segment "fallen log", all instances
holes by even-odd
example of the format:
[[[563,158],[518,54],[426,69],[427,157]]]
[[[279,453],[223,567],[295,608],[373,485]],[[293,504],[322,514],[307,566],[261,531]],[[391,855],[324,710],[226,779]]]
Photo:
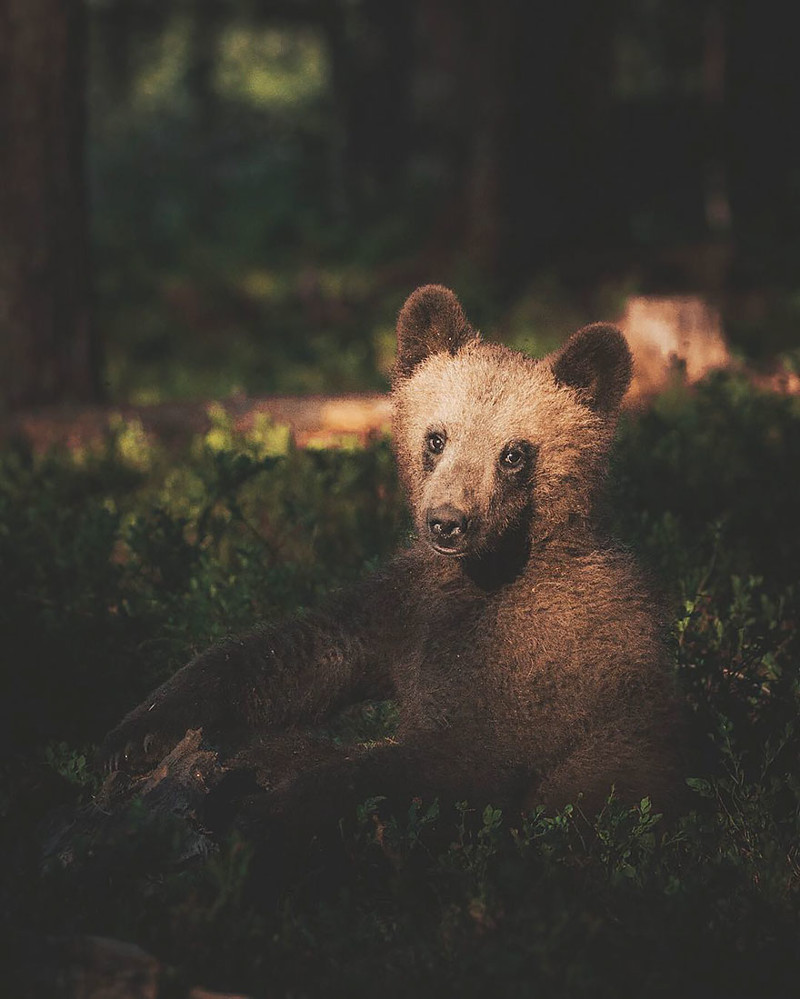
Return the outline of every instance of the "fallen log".
[[[252,398],[237,396],[217,402],[171,402],[142,406],[52,407],[13,413],[0,426],[0,442],[17,438],[28,442],[37,453],[58,445],[81,448],[102,443],[120,422],[138,421],[145,435],[169,447],[179,448],[196,435],[208,432],[212,425],[215,411],[223,410],[237,431],[248,432],[266,417],[273,424],[287,427],[295,446],[335,446],[346,441],[363,443],[373,436],[390,432],[390,401],[388,395],[357,393],[334,396],[275,396]],[[800,376],[790,372],[760,373],[746,370],[731,357],[724,336],[719,312],[699,296],[631,296],[619,321],[634,354],[634,379],[623,405],[640,409],[679,377],[691,385],[715,368],[742,369],[754,385],[765,390],[800,394]]]

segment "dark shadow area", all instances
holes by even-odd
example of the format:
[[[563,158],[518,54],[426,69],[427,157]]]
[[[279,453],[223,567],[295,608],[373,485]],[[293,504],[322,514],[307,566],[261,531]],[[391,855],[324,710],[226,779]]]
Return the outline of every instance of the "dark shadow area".
[[[420,0],[388,5],[380,0],[184,3],[99,0],[56,31],[44,15],[53,0],[39,0],[42,10],[21,4],[5,61],[9,92],[21,95],[4,129],[13,139],[0,166],[10,225],[3,283],[12,289],[15,377],[5,392],[12,405],[105,395],[117,403],[269,393],[337,392],[384,387],[392,356],[391,324],[410,288],[430,279],[455,285],[480,325],[542,353],[577,320],[616,319],[630,294],[700,294],[722,308],[726,333],[738,349],[759,362],[796,348],[800,213],[800,167],[792,125],[800,105],[789,25],[749,4],[571,0],[554,8],[511,0]],[[34,268],[17,270],[12,261],[46,259],[67,282],[47,300]],[[48,87],[64,95],[58,148],[21,137],[48,134]],[[57,235],[31,217],[42,202],[63,204]],[[50,77],[27,70],[35,48],[52,53]],[[47,182],[30,165],[47,164]],[[88,184],[66,182],[87,172]],[[94,271],[90,294],[87,246]]]
[[[800,373],[800,163],[796,146],[800,83],[789,14],[730,0],[569,0],[551,5],[510,0],[6,0],[0,12],[0,416],[52,405],[131,404],[124,417],[97,416],[91,443],[67,425],[49,449],[4,433],[0,454],[0,938],[16,958],[4,984],[9,995],[80,995],[76,969],[118,968],[168,999],[199,985],[256,996],[650,996],[788,996],[800,978],[800,533],[800,409],[797,395],[763,390],[775,368]],[[99,742],[129,709],[209,643],[304,610],[363,575],[406,543],[411,529],[389,444],[367,424],[298,415],[293,398],[273,410],[249,407],[254,395],[335,394],[386,389],[394,360],[396,313],[412,287],[433,280],[453,285],[487,336],[542,356],[583,323],[629,316],[625,334],[667,315],[674,329],[710,330],[727,370],[676,365],[649,406],[622,414],[605,518],[665,593],[676,672],[700,751],[685,814],[664,821],[646,799],[628,809],[612,796],[598,817],[581,815],[581,801],[555,815],[430,800],[425,792],[392,815],[382,794],[346,808],[313,849],[258,894],[283,844],[260,827],[270,773],[394,743],[398,710],[387,700],[359,704],[307,738],[296,731],[229,766],[222,747],[187,738],[164,772],[108,778],[93,763]],[[474,567],[486,589],[516,575],[518,551]],[[140,422],[135,406],[162,404]],[[203,399],[231,400],[207,413]]]

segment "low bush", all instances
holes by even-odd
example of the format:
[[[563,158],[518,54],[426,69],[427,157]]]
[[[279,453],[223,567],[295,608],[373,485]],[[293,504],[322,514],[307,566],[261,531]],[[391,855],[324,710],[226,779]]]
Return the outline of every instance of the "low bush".
[[[346,872],[333,888],[309,875],[273,904],[262,904],[252,890],[253,842],[234,834],[203,860],[182,861],[181,829],[152,822],[136,801],[115,827],[113,862],[94,844],[73,845],[96,855],[88,865],[64,854],[43,862],[42,842],[50,822],[92,799],[99,782],[91,761],[94,746],[119,716],[195,651],[226,633],[309,605],[327,589],[346,583],[401,544],[409,529],[386,441],[350,451],[297,451],[271,426],[242,437],[218,415],[211,431],[179,456],[147,442],[136,425],[120,425],[102,449],[35,456],[20,443],[0,453],[0,627],[4,664],[1,695],[2,938],[26,956],[46,937],[85,932],[135,941],[164,962],[163,994],[181,995],[193,984],[260,995],[407,995],[676,996],[780,996],[793,993],[800,974],[800,661],[798,657],[800,460],[800,406],[796,400],[759,393],[727,374],[662,398],[649,412],[625,418],[616,451],[609,513],[615,529],[658,574],[673,603],[675,660],[700,750],[696,772],[686,774],[695,807],[666,824],[646,800],[626,809],[612,795],[597,820],[586,821],[579,800],[559,814],[504,815],[490,806],[477,815],[466,801],[451,813],[432,801],[414,801],[406,814],[386,819],[377,800],[364,803],[345,836]],[[378,704],[339,721],[348,737],[379,740],[395,723],[391,704]],[[31,966],[21,961],[16,994],[24,995]]]

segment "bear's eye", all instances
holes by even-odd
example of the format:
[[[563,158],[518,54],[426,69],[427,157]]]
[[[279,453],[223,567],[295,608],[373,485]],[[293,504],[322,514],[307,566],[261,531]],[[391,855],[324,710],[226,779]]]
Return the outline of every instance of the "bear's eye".
[[[440,433],[432,432],[426,436],[426,445],[428,450],[432,453],[437,455],[442,453],[445,447],[445,438]]]
[[[531,450],[530,446],[524,442],[510,444],[503,449],[500,456],[500,463],[503,468],[510,470],[518,469],[525,465],[529,457]]]

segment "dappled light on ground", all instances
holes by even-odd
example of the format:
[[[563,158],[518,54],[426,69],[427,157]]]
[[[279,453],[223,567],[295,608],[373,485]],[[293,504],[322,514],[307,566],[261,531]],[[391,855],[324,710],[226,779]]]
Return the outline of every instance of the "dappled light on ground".
[[[723,334],[719,312],[698,296],[674,296],[666,297],[632,296],[627,301],[625,311],[620,323],[634,356],[634,379],[628,398],[629,403],[652,395],[665,387],[674,375],[676,369],[680,368],[689,384],[696,382],[712,369],[728,367],[731,359]]]
[[[719,312],[698,296],[649,297],[630,296],[619,322],[634,355],[634,380],[623,405],[638,408],[677,384],[693,385],[715,369],[733,369],[744,374],[755,387],[784,394],[800,394],[800,377],[792,370],[780,369],[771,373],[751,370],[730,353],[724,336]],[[285,427],[296,446],[350,446],[364,443],[370,436],[388,433],[390,422],[389,396],[376,393],[354,393],[334,395],[274,395],[251,398],[239,393],[213,405],[230,419],[237,432],[250,433],[265,421],[271,426]],[[147,438],[176,444],[213,427],[215,421],[208,402],[172,402],[154,404],[19,412],[0,429],[0,435],[22,435],[40,452],[60,442],[77,449],[101,442],[117,422],[136,420]]]
[[[793,395],[800,394],[800,375],[782,365],[771,371],[753,370],[732,355],[727,344],[719,311],[699,296],[632,296],[627,300],[625,310],[619,322],[634,355],[634,378],[626,400],[628,406],[640,405],[677,382],[693,385],[713,370],[732,369],[743,372],[751,383],[764,390]]]

